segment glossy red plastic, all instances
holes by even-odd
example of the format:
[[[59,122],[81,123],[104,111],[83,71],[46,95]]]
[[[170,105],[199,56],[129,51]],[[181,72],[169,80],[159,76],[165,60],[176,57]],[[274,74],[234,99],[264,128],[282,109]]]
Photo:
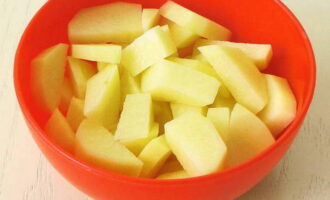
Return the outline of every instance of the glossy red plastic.
[[[66,152],[44,134],[43,127],[48,115],[39,111],[38,106],[31,101],[29,88],[30,66],[31,59],[44,49],[60,42],[68,42],[67,35],[67,24],[75,13],[83,8],[111,2],[113,0],[49,0],[34,17],[22,37],[16,54],[14,76],[15,86],[18,99],[27,124],[36,142],[46,157],[61,174],[74,185],[82,191],[96,199],[127,200],[131,199],[140,200],[144,199],[153,200],[226,200],[234,199],[253,187],[276,165],[286,152],[294,139],[304,119],[312,99],[315,85],[315,62],[313,52],[307,36],[301,25],[290,11],[279,0],[177,0],[177,2],[229,28],[233,33],[232,41],[259,43],[271,43],[274,50],[274,57],[267,72],[287,78],[290,83],[298,101],[298,110],[296,118],[292,123],[283,133],[276,143],[255,157],[233,168],[205,176],[179,180],[154,180],[129,177],[100,169],[78,160],[72,155]],[[159,8],[166,0],[135,0],[130,2],[140,3],[145,7]]]

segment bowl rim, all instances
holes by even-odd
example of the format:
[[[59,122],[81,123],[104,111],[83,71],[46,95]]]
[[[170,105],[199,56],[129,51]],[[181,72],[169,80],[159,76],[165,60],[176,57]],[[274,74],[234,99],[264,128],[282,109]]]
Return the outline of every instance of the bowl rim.
[[[77,167],[82,168],[97,176],[100,176],[108,180],[115,180],[121,182],[127,182],[139,184],[157,184],[161,186],[164,185],[192,184],[196,182],[204,181],[220,177],[229,176],[234,173],[243,169],[268,155],[271,152],[275,150],[277,146],[286,141],[300,126],[306,115],[312,101],[316,83],[316,63],[314,54],[311,43],[303,27],[296,17],[284,3],[279,0],[273,0],[272,2],[283,12],[289,17],[294,24],[295,29],[300,33],[304,41],[305,48],[307,51],[309,64],[311,68],[309,76],[311,83],[307,85],[306,99],[305,98],[300,111],[296,116],[294,121],[290,124],[282,134],[276,141],[276,142],[260,153],[244,162],[233,167],[221,171],[206,175],[181,179],[162,180],[156,179],[149,179],[137,177],[132,177],[125,175],[112,172],[104,169],[89,165],[88,163],[75,158],[72,154],[67,153],[58,145],[50,140],[44,133],[43,129],[37,124],[29,110],[28,106],[24,99],[22,91],[18,79],[19,75],[18,58],[22,49],[22,41],[26,39],[27,31],[36,19],[40,13],[51,1],[47,1],[36,13],[26,28],[22,36],[16,51],[14,66],[14,84],[17,98],[26,122],[29,125],[30,129],[34,129],[36,135],[40,139],[54,151],[66,159],[66,161],[70,162]]]

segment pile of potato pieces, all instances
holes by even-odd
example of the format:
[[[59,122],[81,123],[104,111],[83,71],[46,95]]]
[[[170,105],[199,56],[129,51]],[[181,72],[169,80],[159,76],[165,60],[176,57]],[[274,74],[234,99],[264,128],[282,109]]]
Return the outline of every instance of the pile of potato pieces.
[[[226,28],[169,0],[159,9],[143,8],[139,4],[119,2],[83,9],[74,16],[68,26],[68,33],[71,44],[71,53],[68,57],[69,45],[61,43],[43,51],[32,61],[31,74],[31,90],[35,100],[51,116],[45,127],[45,132],[64,149],[81,160],[101,168],[131,176],[147,178],[176,179],[210,174],[239,164],[255,156],[275,142],[275,140],[294,118],[296,113],[296,100],[286,79],[260,72],[268,67],[272,56],[272,47],[268,44],[254,44],[229,42],[231,32]]]

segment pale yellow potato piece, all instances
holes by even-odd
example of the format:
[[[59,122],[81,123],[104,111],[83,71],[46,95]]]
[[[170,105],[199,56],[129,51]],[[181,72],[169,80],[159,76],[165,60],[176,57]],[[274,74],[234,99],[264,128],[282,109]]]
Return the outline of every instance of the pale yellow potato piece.
[[[134,139],[130,140],[131,139],[124,140],[119,141],[126,146],[130,151],[136,155],[140,155],[139,154],[143,149],[150,141],[158,136],[159,132],[159,125],[158,123],[154,123],[150,131],[150,133],[148,136],[148,137],[138,139]]]
[[[151,93],[154,100],[163,101],[168,101],[174,103],[180,103],[189,105],[198,106],[202,107],[213,103],[217,93],[220,85],[219,81],[212,77],[187,67],[183,67],[178,64],[177,63],[165,60],[162,60],[148,69],[142,76],[141,81],[141,88],[143,92]]]
[[[190,177],[186,171],[182,170],[179,171],[171,172],[170,172],[159,175],[156,179],[181,179],[188,178]]]
[[[73,96],[73,92],[72,87],[70,80],[66,77],[64,77],[64,78],[60,92],[61,94],[60,102],[58,106],[59,110],[63,113],[66,113],[68,110],[70,102]]]
[[[226,138],[226,144],[228,149],[228,153],[226,163],[226,167],[231,167],[241,163],[255,156],[264,150],[275,142],[275,141],[271,133],[265,124],[253,113],[246,108],[239,104],[236,104],[231,114],[230,123],[230,128],[229,133]]]
[[[76,136],[75,143],[75,154],[78,158],[96,166],[110,171],[136,177],[140,175],[143,165],[142,161],[141,161],[123,145],[116,141],[111,133],[99,123],[89,119],[85,119],[81,124],[78,129]]]
[[[160,17],[159,13],[159,9],[144,8],[142,12],[142,26],[144,31],[146,31],[157,25],[159,21]]]
[[[253,63],[243,52],[238,49],[221,45],[210,45],[208,46],[199,47],[199,49],[207,60],[214,68],[218,74],[221,78],[226,87],[230,92],[238,103],[239,103],[251,110],[252,112],[257,113],[263,109],[266,105],[268,101],[267,87],[265,78]]]
[[[219,89],[218,94],[219,95],[226,98],[232,97],[232,96],[229,91],[223,83],[222,79],[221,78],[217,73],[214,68],[210,65],[206,59],[202,54],[200,54],[193,56],[192,59],[197,60],[202,64],[198,65],[200,67],[196,67],[196,70],[198,70],[207,74],[218,79],[218,80],[221,84]]]
[[[171,21],[164,18],[162,23],[166,24],[169,26],[169,30],[171,34],[171,36],[176,45],[177,48],[184,48],[189,46],[193,44],[199,37],[198,35],[188,29],[185,28]]]
[[[140,4],[129,3],[123,2],[117,2],[113,3],[107,4],[99,6],[83,9],[78,12],[69,23],[68,28],[69,39],[73,43],[105,43],[109,42],[120,43],[127,43],[132,41],[141,34],[143,33],[141,18],[142,18],[142,8]]]
[[[100,71],[107,67],[117,67],[118,66],[119,74],[121,71],[121,69],[117,64],[107,63],[101,62],[97,62],[97,70]]]
[[[71,127],[74,132],[76,132],[80,124],[83,120],[85,118],[84,113],[84,101],[78,98],[74,97],[71,100],[69,108],[67,113],[66,118]]]
[[[60,91],[62,87],[64,76],[66,62],[66,58],[68,50],[68,44],[58,44],[47,49],[42,52],[35,58],[33,60],[31,64],[31,82],[30,84],[33,97],[36,102],[42,109],[51,113],[53,112],[55,108],[59,105],[61,97],[61,93]]]
[[[168,31],[164,31],[161,27],[157,26],[146,32],[134,41],[123,50],[122,59],[122,65],[134,76],[139,74],[152,65],[169,56],[176,52],[176,48],[174,43]]]
[[[173,118],[172,112],[170,106],[168,102],[153,101],[153,105],[154,117],[155,121],[159,123],[159,130],[160,134],[163,134],[164,132],[164,126],[167,122],[172,120]]]
[[[62,114],[58,109],[55,109],[45,126],[45,130],[46,134],[50,136],[55,142],[59,144],[62,148],[71,153],[74,151],[74,143],[75,135],[69,124],[65,118]]]
[[[165,135],[162,135],[150,141],[145,147],[139,155],[138,157],[144,164],[142,171],[140,176],[146,178],[151,178],[155,177],[157,173],[171,154],[171,150],[167,144],[165,137]]]
[[[229,132],[230,113],[230,109],[225,107],[221,107],[217,108],[209,108],[207,112],[207,117],[213,124],[217,130],[223,141],[226,143]]]
[[[216,40],[227,40],[230,38],[231,32],[227,29],[219,24],[190,10],[172,1],[167,1],[160,9],[160,15],[191,31],[202,37],[209,39]]]
[[[87,84],[85,101],[84,110],[84,115],[99,122],[104,126],[110,130],[114,129],[118,121],[121,101],[119,72],[117,67],[107,67],[98,73],[88,80]]]
[[[254,63],[258,68],[259,70],[263,70],[267,68],[273,54],[272,47],[270,44],[258,44],[244,43],[240,43],[225,41],[221,41],[202,39],[198,39],[200,40],[197,40],[194,47],[194,51],[193,55],[198,54],[199,52],[198,47],[202,46],[213,45],[222,45],[239,49],[247,55]]]
[[[179,58],[177,57],[171,57],[166,59],[177,63],[183,66],[189,67],[196,70],[197,71],[204,73],[217,79],[220,83],[219,94],[222,96],[227,97],[231,96],[230,93],[224,85],[221,79],[211,65],[206,61],[202,61],[198,59]]]
[[[131,141],[149,137],[151,128],[153,124],[153,112],[151,94],[130,94],[126,96],[123,108],[117,128],[115,135],[115,138],[120,141],[130,140]]]
[[[195,112],[200,114],[205,115],[207,111],[207,107],[206,106],[200,107],[188,105],[184,104],[172,103],[170,105],[172,113],[174,118],[176,118],[185,113],[190,112]]]
[[[266,74],[265,76],[267,81],[269,101],[265,108],[261,111],[258,115],[264,122],[268,127],[271,131],[274,137],[278,137],[280,134],[292,121],[295,118],[296,114],[297,105],[295,97],[291,89],[287,80],[283,78],[277,76],[271,75]]]
[[[222,95],[221,95],[220,91],[219,91],[215,99],[213,104],[208,107],[214,108],[221,107],[226,107],[230,109],[231,111],[232,109],[237,102],[236,101],[232,96],[226,97],[225,97]]]
[[[120,63],[121,61],[122,52],[122,48],[120,45],[108,44],[75,44],[73,45],[72,46],[72,57],[75,58],[92,61],[109,63],[116,64]]]
[[[75,96],[80,97],[78,98],[84,99],[85,97],[86,90],[86,86],[88,79],[95,75],[97,71],[96,70],[94,66],[90,63],[79,59],[71,58],[73,57],[68,57],[69,67],[69,73],[71,80]]]
[[[110,63],[101,62],[97,62],[97,67],[98,71],[100,71],[107,67],[109,64]],[[116,64],[112,64],[110,65],[114,65]]]
[[[126,95],[131,94],[136,94],[141,93],[140,86],[140,81],[138,77],[133,77],[129,72],[129,71],[124,68],[122,68],[122,72],[120,77],[121,83],[121,89],[122,101],[124,101],[126,96]]]
[[[219,171],[223,166],[227,151],[227,148],[211,121],[200,114],[192,112],[188,112],[173,120],[165,125],[165,133],[166,139],[172,151],[182,165],[185,171],[191,176],[199,176],[208,174]]]
[[[169,157],[163,166],[160,170],[158,174],[162,174],[178,171],[183,170],[183,167],[182,166],[176,158],[174,159],[176,160],[171,160],[170,161],[171,157]]]

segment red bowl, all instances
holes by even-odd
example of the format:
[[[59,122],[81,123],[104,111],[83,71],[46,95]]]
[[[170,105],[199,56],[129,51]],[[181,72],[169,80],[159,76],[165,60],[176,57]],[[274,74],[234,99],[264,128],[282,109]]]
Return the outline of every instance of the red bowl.
[[[302,124],[312,99],[315,85],[315,76],[316,72],[314,56],[308,37],[300,24],[293,14],[278,0],[192,0],[188,1],[182,0],[176,0],[180,4],[222,24],[232,30],[234,41],[257,43],[268,43],[272,44],[274,51],[273,59],[267,72],[287,78],[291,85],[298,102],[297,116],[290,126],[286,129],[276,143],[255,157],[233,168],[205,176],[179,180],[155,180],[129,177],[103,170],[76,159],[73,155],[66,152],[49,138],[44,132],[42,128],[49,116],[39,111],[37,106],[31,100],[28,84],[30,75],[30,61],[43,49],[60,42],[68,42],[67,33],[67,24],[74,14],[82,8],[108,3],[114,0],[49,0],[34,17],[25,31],[22,37],[16,54],[14,76],[15,86],[18,99],[27,124],[37,144],[48,159],[61,174],[75,186],[89,195],[97,199],[127,200],[132,199],[166,200],[170,199],[179,200],[215,200],[219,199],[226,200],[234,199],[254,186],[275,166],[287,151]],[[166,0],[131,0],[140,3],[145,7],[160,7]]]

